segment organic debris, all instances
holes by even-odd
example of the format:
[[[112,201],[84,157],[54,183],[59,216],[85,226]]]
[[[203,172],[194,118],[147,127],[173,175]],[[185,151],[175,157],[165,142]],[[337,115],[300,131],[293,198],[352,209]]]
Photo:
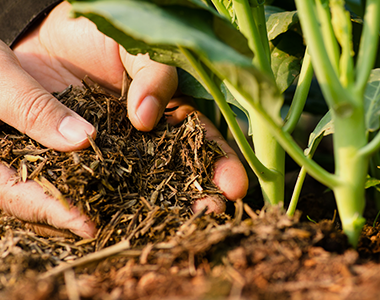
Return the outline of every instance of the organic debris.
[[[1,157],[8,165],[17,168],[19,181],[36,180],[55,198],[65,204],[67,196],[99,225],[99,235],[94,239],[41,237],[28,230],[23,222],[0,213],[0,299],[63,300],[94,299],[348,299],[352,300],[375,299],[379,298],[380,266],[372,262],[364,263],[363,258],[378,257],[378,234],[380,226],[366,227],[359,243],[359,253],[349,248],[346,237],[338,230],[333,222],[324,220],[317,224],[299,221],[300,213],[290,219],[279,206],[255,211],[246,203],[237,200],[234,219],[227,215],[205,214],[206,209],[193,214],[191,208],[192,201],[207,194],[222,197],[221,192],[211,182],[213,161],[224,154],[216,144],[205,140],[204,131],[195,115],[188,116],[187,120],[178,127],[169,126],[162,120],[154,131],[147,133],[139,132],[132,127],[127,117],[125,99],[108,94],[84,82],[84,88],[70,88],[55,96],[95,125],[98,131],[96,141],[90,140],[91,148],[73,153],[61,153],[45,148],[6,125],[0,127],[3,134],[0,139]]]
[[[238,200],[235,218],[226,220],[222,225],[211,215],[195,216],[181,226],[175,236],[169,237],[167,241],[131,247],[126,240],[93,253],[89,253],[68,263],[62,263],[56,268],[47,267],[48,272],[43,272],[32,264],[20,268],[23,281],[13,276],[19,264],[15,263],[18,258],[30,256],[30,248],[23,248],[24,244],[8,242],[13,247],[1,261],[9,263],[13,268],[1,282],[8,282],[8,288],[1,295],[8,299],[58,299],[231,299],[376,299],[380,265],[370,264],[366,267],[358,263],[358,253],[352,249],[345,249],[341,255],[324,249],[332,235],[340,234],[331,222],[320,226],[311,222],[299,222],[299,214],[291,219],[277,206],[255,213],[245,204]],[[30,240],[39,239],[38,243],[47,243],[42,249],[46,252],[50,248],[60,251],[51,239],[38,238],[29,233],[24,233]],[[35,258],[41,260],[44,254],[36,253]],[[71,248],[70,243],[66,241],[66,247]],[[241,218],[244,210],[247,217]]]
[[[45,148],[35,141],[5,125],[0,129],[3,133],[0,139],[1,159],[11,167],[15,167],[19,173],[16,181],[35,180],[52,196],[68,207],[67,197],[97,224],[99,231],[96,240],[96,251],[126,238],[136,245],[164,241],[167,236],[172,236],[180,225],[192,215],[191,206],[195,200],[211,194],[224,200],[222,193],[213,183],[213,162],[224,154],[216,143],[205,139],[205,132],[195,112],[188,116],[181,126],[169,126],[163,118],[153,132],[140,132],[133,127],[127,116],[126,99],[106,93],[97,85],[90,85],[83,80],[84,87],[70,87],[55,96],[64,104],[82,116],[96,127],[97,133],[95,141],[88,135],[91,147],[80,151],[64,153]]]

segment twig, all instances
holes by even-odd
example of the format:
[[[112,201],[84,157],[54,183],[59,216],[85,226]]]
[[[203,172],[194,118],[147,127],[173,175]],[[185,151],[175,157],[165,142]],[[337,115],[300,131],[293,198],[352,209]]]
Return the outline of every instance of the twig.
[[[204,208],[196,213],[181,226],[177,234],[178,236],[182,235],[185,230],[193,223],[193,221],[201,217],[205,214],[208,209],[208,206],[205,206]]]
[[[99,160],[103,162],[104,160],[102,153],[91,136],[87,134],[87,137],[89,141],[91,146],[97,155],[99,159]]]
[[[46,272],[39,276],[39,279],[45,279],[54,276],[56,276],[70,269],[91,263],[104,259],[117,254],[130,248],[130,241],[131,240],[127,239],[109,247],[103,249],[97,252],[91,253],[70,263],[60,265]]]

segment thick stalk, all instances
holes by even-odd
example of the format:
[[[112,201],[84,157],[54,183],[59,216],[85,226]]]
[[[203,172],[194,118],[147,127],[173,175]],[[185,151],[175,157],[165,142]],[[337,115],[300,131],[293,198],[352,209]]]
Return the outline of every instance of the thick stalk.
[[[343,118],[333,114],[335,130],[334,136],[334,151],[336,175],[340,178],[340,184],[332,188],[335,196],[338,209],[342,224],[343,230],[348,237],[350,243],[355,247],[357,244],[361,230],[365,222],[363,215],[365,204],[365,191],[364,187],[368,170],[369,160],[368,156],[360,155],[360,149],[367,144],[366,130],[363,111],[362,107],[357,107],[350,117]]]
[[[304,152],[294,140],[289,132],[283,130],[264,109],[261,105],[252,103],[242,96],[234,85],[226,80],[224,82],[231,93],[243,107],[249,111],[254,111],[255,109],[260,116],[263,123],[269,129],[271,134],[294,160],[298,164],[305,167],[308,173],[317,180],[326,186],[332,188],[340,183],[340,179],[335,175],[330,173],[324,169],[314,161],[307,158],[304,154]]]
[[[255,106],[253,106],[251,102],[244,98],[234,86],[226,80],[224,82],[231,93],[243,107],[249,111],[253,134],[253,140],[256,156],[267,169],[265,173],[255,173],[259,180],[265,203],[276,204],[284,201],[284,169],[285,153],[283,149],[277,141],[273,134],[273,130],[268,125],[268,118],[274,126],[276,126],[273,120],[265,113],[267,119],[263,118],[263,111],[257,111]]]
[[[260,115],[265,125],[267,126],[271,133],[290,156],[301,166],[305,167],[308,173],[317,180],[329,188],[333,188],[341,183],[340,178],[334,174],[332,174],[327,171],[320,166],[314,161],[309,159],[305,156],[303,151],[297,144],[289,133],[285,131],[280,127],[276,123],[260,105],[256,105],[254,108]],[[235,97],[238,96],[230,90]]]
[[[273,205],[284,201],[284,185],[285,163],[285,152],[273,135],[260,114],[256,110],[252,110],[250,114],[252,127],[253,127],[253,138],[255,153],[258,158],[275,176],[272,176],[269,181],[266,178],[258,177],[265,202]]]
[[[265,202],[272,204],[283,202],[284,198],[284,170],[285,152],[273,136],[260,115],[253,109],[249,109],[253,134],[253,140],[256,156],[265,167],[270,170],[271,177],[259,175],[258,177]],[[269,45],[266,30],[264,10],[263,6],[259,5],[252,10],[249,4],[248,0],[233,0],[234,7],[241,32],[243,33],[248,40],[249,45],[255,55],[253,62],[261,71],[269,75],[274,81],[274,76],[270,64],[270,58]],[[229,90],[234,94],[233,90]]]

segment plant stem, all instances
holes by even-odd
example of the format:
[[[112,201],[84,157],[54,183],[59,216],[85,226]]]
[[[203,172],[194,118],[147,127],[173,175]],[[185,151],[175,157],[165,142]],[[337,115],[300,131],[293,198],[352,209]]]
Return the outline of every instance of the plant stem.
[[[306,177],[307,173],[306,169],[303,167],[302,167],[298,175],[296,183],[294,187],[292,195],[286,214],[289,216],[294,216],[300,195],[303,185],[304,181]]]
[[[256,110],[250,110],[250,116],[252,127],[254,148],[256,156],[260,159],[261,163],[271,170],[273,175],[269,180],[258,175],[258,177],[265,202],[272,204],[277,204],[284,201],[285,185],[285,152],[268,127],[264,119],[262,119],[261,113]]]
[[[363,94],[366,86],[369,75],[375,63],[376,58],[377,54],[377,50],[379,41],[380,19],[380,1],[376,0],[367,0],[366,5],[366,10],[364,18],[363,32],[361,38],[358,55],[358,59],[356,65],[356,81],[355,88],[359,94]]]
[[[350,114],[354,101],[350,92],[343,88],[336,73],[327,53],[326,48],[319,24],[320,24],[316,17],[315,11],[312,0],[295,0],[300,19],[300,20],[313,63],[313,65],[326,100],[329,106],[339,114]]]
[[[354,81],[353,55],[352,40],[352,26],[351,22],[350,15],[345,9],[343,1],[339,0],[332,0],[330,3],[331,15],[332,13],[331,23],[335,33],[335,35],[341,47],[341,55],[339,65],[340,76],[340,80],[341,84],[345,87],[351,88]]]
[[[271,68],[270,61],[268,61],[268,56],[266,52],[259,32],[254,19],[248,0],[232,0],[236,14],[240,30],[248,40],[249,46],[255,55],[253,61],[256,66],[262,71],[274,79],[273,73]]]
[[[271,54],[269,44],[268,37],[265,14],[264,5],[259,5],[251,8],[253,15],[254,20],[259,33],[262,45],[267,56],[267,59],[270,65],[271,62]]]
[[[287,215],[292,216],[294,215],[298,202],[299,198],[302,188],[307,172],[305,167],[302,167],[299,174],[295,185],[290,203],[287,211]],[[308,159],[312,159],[313,156],[319,144],[323,137],[323,135],[321,135],[315,140],[314,144],[313,148],[312,148],[307,156]]]
[[[369,157],[376,153],[380,148],[380,130],[375,136],[369,143],[362,147],[358,153],[358,155],[364,156],[365,157]]]
[[[284,123],[283,130],[289,133],[292,133],[298,122],[300,117],[303,112],[304,106],[306,102],[314,72],[309,53],[308,49],[307,47],[304,57],[301,70],[299,77],[295,94],[290,108],[288,114],[285,119]]]
[[[343,230],[348,237],[351,244],[356,246],[364,221],[362,216],[365,205],[365,183],[368,170],[369,158],[359,154],[361,149],[367,142],[366,131],[363,108],[358,106],[353,112],[350,117],[341,117],[333,114],[335,132],[333,136],[334,147],[335,169],[336,175],[341,179],[341,184],[336,186],[332,187],[336,200],[339,213],[342,223]]]
[[[264,120],[265,118],[265,123],[270,129],[272,134],[285,150],[300,166],[304,166],[309,174],[317,180],[326,186],[332,188],[337,185],[341,184],[341,180],[335,175],[330,173],[317,164],[315,161],[309,159],[304,155],[303,151],[297,144],[289,133],[282,130],[272,119],[266,112],[262,107],[256,107]]]
[[[238,145],[240,150],[246,159],[248,164],[255,173],[256,174],[261,174],[264,178],[268,177],[269,178],[272,176],[271,171],[266,168],[257,158],[251,147],[245,137],[236,120],[233,112],[226,101],[223,94],[213,80],[209,76],[204,68],[198,60],[194,56],[190,51],[180,46],[178,46],[181,51],[186,57],[201,78],[203,84],[211,95],[212,95],[224,117],[233,136]]]
[[[327,102],[331,109],[332,119],[334,123],[334,133],[333,138],[335,166],[335,184],[323,183],[330,187],[334,192],[343,229],[352,245],[356,246],[363,225],[365,221],[362,215],[364,210],[365,202],[365,184],[369,161],[368,153],[374,150],[367,145],[367,139],[364,109],[364,89],[352,90],[350,66],[342,66],[353,58],[347,56],[346,49],[345,57],[341,58],[340,66],[342,71],[346,73],[341,79],[347,81],[342,84],[333,69],[325,48],[318,23],[313,12],[313,0],[295,0],[299,14],[302,27],[311,55],[316,74]],[[336,32],[342,47],[349,47],[347,28]],[[342,19],[343,7],[338,7],[337,12]],[[341,30],[342,24],[335,23],[336,29]],[[370,0],[371,3],[378,2],[375,6],[380,9],[379,1]],[[365,71],[367,80],[370,71],[364,66]],[[378,36],[370,35],[377,40]]]
[[[239,103],[243,104],[247,110],[252,111],[256,110],[265,124],[265,128],[268,128],[271,136],[275,137],[276,139],[285,150],[300,166],[304,166],[309,174],[326,186],[331,188],[341,183],[340,182],[339,178],[325,170],[314,161],[309,159],[305,156],[303,151],[294,140],[290,134],[282,129],[273,119],[260,104],[255,104],[246,100],[230,82],[224,81],[227,87],[235,98],[237,99]]]
[[[253,108],[248,110],[251,122],[253,135],[253,141],[256,155],[264,166],[270,170],[271,175],[269,178],[261,174],[257,174],[260,184],[265,202],[276,204],[284,201],[284,196],[285,152],[281,147],[265,125],[259,113]],[[274,81],[274,77],[270,62],[270,55],[269,44],[266,30],[266,26],[264,8],[261,3],[256,3],[252,9],[248,0],[232,0],[240,29],[248,40],[249,45],[255,55],[253,63],[259,70],[268,75]],[[232,87],[227,85],[233,94]],[[235,93],[234,97],[239,96],[239,93]],[[267,149],[271,149],[269,153]]]
[[[224,16],[231,22],[232,22],[232,19],[227,9],[220,0],[212,0],[212,2],[219,13]]]
[[[339,71],[339,47],[336,38],[335,39],[333,28],[331,22],[331,15],[329,5],[329,1],[325,0],[316,0],[316,7],[320,23],[322,34],[323,39],[326,46],[326,50],[336,74],[338,77]]]

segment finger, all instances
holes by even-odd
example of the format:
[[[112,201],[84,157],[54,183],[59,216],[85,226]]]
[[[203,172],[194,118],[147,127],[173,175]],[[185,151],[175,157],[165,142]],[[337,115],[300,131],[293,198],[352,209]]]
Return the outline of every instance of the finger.
[[[70,151],[75,150],[89,146],[89,142],[86,135],[88,134],[95,138],[96,133],[94,127],[81,117],[66,107],[40,86],[38,82],[36,81],[20,67],[18,60],[12,52],[4,43],[0,42],[0,87],[2,92],[0,94],[0,120],[10,125],[46,146],[61,151]]]
[[[230,147],[210,120],[198,111],[199,120],[205,125],[207,139],[216,141],[228,156],[223,157],[216,161],[215,166],[213,182],[223,191],[227,199],[234,201],[242,198],[245,196],[248,189],[248,178],[244,167],[234,150]],[[168,108],[179,107],[172,112],[167,114],[167,118],[168,122],[174,125],[183,120],[187,115],[195,110],[191,99],[187,97],[174,98],[169,104]],[[192,208],[198,211],[207,205],[210,210],[217,212],[224,211],[225,205],[221,199],[217,197],[212,197],[210,196],[199,201]]]
[[[38,224],[44,224],[59,229],[66,229],[83,238],[91,238],[95,236],[97,231],[94,223],[89,220],[87,216],[81,214],[76,207],[71,207],[69,211],[63,207],[59,201],[45,194],[40,186],[35,182],[29,179],[26,183],[20,182],[15,185],[14,178],[15,172],[0,162],[0,209],[9,214],[19,219],[29,223]]]
[[[141,55],[133,56],[127,53],[124,48],[120,47],[120,57],[127,71],[133,79],[128,92],[128,111],[129,117],[132,123],[138,130],[145,131],[151,130],[158,122],[162,116],[167,105],[177,88],[178,81],[176,69],[173,67],[158,63],[150,60],[148,55]]]
[[[196,200],[192,206],[192,209],[194,213],[196,213],[200,211],[205,207],[207,207],[206,214],[213,212],[217,214],[223,213],[226,209],[226,204],[224,200],[220,197],[216,195],[210,195],[200,199]]]

